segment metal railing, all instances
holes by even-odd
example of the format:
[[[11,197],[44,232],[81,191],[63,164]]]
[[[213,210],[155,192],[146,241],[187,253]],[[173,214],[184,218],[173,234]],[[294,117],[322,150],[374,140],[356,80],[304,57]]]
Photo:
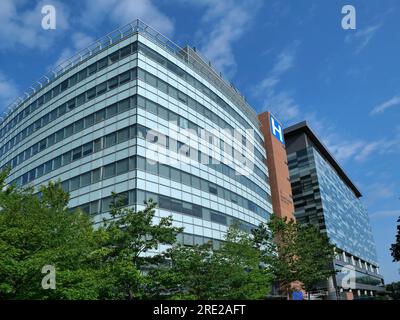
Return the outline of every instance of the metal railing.
[[[196,51],[184,49],[139,19],[130,23],[113,31],[92,43],[85,48],[61,63],[56,67],[48,72],[33,84],[6,109],[0,116],[0,122],[1,126],[5,125],[7,120],[13,112],[19,108],[34,95],[74,67],[80,64],[94,55],[131,36],[138,33],[167,50],[204,77],[232,101],[254,124],[258,128],[259,124],[256,113],[240,93],[211,66],[211,63],[206,63]]]

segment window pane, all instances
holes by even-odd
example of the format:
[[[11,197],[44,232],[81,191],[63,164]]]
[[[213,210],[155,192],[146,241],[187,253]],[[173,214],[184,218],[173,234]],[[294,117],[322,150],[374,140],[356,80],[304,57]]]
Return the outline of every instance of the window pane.
[[[73,133],[73,124],[70,125],[65,128],[65,138],[66,138],[72,135]]]
[[[181,182],[180,173],[180,171],[174,168],[170,168],[171,179],[177,181],[177,182]]]
[[[116,115],[117,113],[117,105],[116,103],[106,108],[106,115],[107,119],[108,119]]]
[[[127,127],[123,129],[118,131],[117,134],[118,132],[117,139],[117,143],[120,143],[128,140],[129,138],[129,127]]]
[[[130,81],[131,75],[130,71],[128,71],[124,73],[119,76],[119,81],[120,85],[124,84]]]
[[[115,176],[115,163],[114,163],[104,166],[103,177],[105,179]]]
[[[130,106],[130,99],[128,98],[123,100],[118,103],[118,113],[121,113],[126,111],[129,110]]]
[[[83,148],[79,147],[75,149],[74,149],[72,153],[72,159],[73,161],[81,158],[82,156],[82,149]]]
[[[92,182],[92,183],[96,183],[96,182],[100,181],[101,177],[101,169],[99,168],[96,169],[92,170],[92,180],[91,178]]]
[[[117,87],[118,85],[118,76],[117,76],[109,80],[108,81],[108,86],[109,90],[111,90]]]
[[[130,55],[131,51],[131,46],[129,45],[121,49],[120,50],[120,55],[121,59],[129,55]]]
[[[87,128],[93,125],[94,123],[94,115],[92,114],[93,115],[86,116],[84,119],[84,124],[85,128]]]
[[[124,173],[129,171],[129,158],[127,158],[122,160],[121,160],[117,162],[117,167],[116,169],[117,175]]]
[[[104,82],[104,83],[97,85],[96,88],[97,96],[98,96],[106,92],[107,90],[107,82]]]
[[[151,73],[146,73],[146,82],[150,85],[154,87],[157,87],[157,81],[156,77],[150,74]]]
[[[94,142],[94,152],[97,152],[101,150],[102,148],[102,140],[100,137],[98,140],[97,138]]]
[[[84,104],[86,100],[85,95],[85,93],[80,94],[78,97],[77,95],[76,105],[79,106],[83,104],[83,102]]]
[[[103,109],[104,110],[100,110],[95,113],[95,121],[96,123],[102,121],[106,120],[105,119],[105,110]]]
[[[95,98],[96,94],[96,87],[93,88],[87,91],[87,100],[91,100],[91,99]]]
[[[169,172],[169,167],[163,164],[160,164],[159,166],[159,170],[160,172],[159,173],[161,177],[168,179],[170,179]]]
[[[91,182],[91,173],[90,171],[81,175],[81,187],[83,187],[89,185]]]
[[[78,176],[76,177],[75,177],[71,179],[70,180],[70,190],[75,190],[79,188],[80,181],[80,177]]]
[[[93,144],[94,143],[90,142],[88,143],[84,145],[83,144],[82,151],[82,155],[85,156],[86,156],[92,153],[93,151]]]
[[[79,131],[83,130],[84,126],[84,122],[82,118],[81,120],[76,121],[74,127],[74,133],[81,132]]]
[[[56,142],[62,141],[64,137],[64,129],[60,129],[60,130],[56,132]]]
[[[108,65],[108,58],[106,57],[102,59],[97,62],[98,66],[98,70],[100,70],[104,68]]]
[[[151,160],[147,160],[146,163],[146,172],[156,175],[158,175],[158,166],[156,162]]]
[[[94,63],[88,67],[88,75],[90,75],[94,74],[97,70],[97,63]]]
[[[112,146],[116,144],[116,133],[112,133],[112,134],[107,135],[105,141],[105,148],[107,148]]]
[[[119,51],[117,51],[115,52],[109,56],[110,62],[110,63],[114,63],[119,60]]]
[[[182,183],[187,185],[189,186],[191,185],[191,181],[190,176],[188,173],[183,172],[181,173],[182,177]]]
[[[64,153],[62,157],[63,158],[62,161],[63,165],[66,165],[70,163],[71,161],[71,152],[66,152],[68,153]]]

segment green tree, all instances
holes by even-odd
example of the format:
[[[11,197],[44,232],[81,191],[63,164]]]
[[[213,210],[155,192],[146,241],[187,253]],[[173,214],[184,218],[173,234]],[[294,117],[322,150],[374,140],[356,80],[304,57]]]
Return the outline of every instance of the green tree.
[[[395,300],[400,300],[400,282],[394,282],[386,285],[386,290],[391,298]]]
[[[3,171],[0,175],[0,299],[93,299],[97,297],[96,286],[96,273],[91,268],[87,258],[94,249],[97,241],[97,233],[93,231],[91,219],[80,211],[68,212],[66,208],[69,198],[62,190],[59,183],[50,183],[47,187],[40,187],[41,197],[37,197],[31,188],[17,188],[13,186],[5,186],[5,180],[9,171]],[[44,290],[41,286],[42,279],[45,275],[41,273],[42,267],[49,264],[56,268],[56,290]]]
[[[274,278],[280,288],[287,296],[290,300],[293,283],[298,280],[298,262],[296,256],[296,244],[298,240],[298,227],[293,220],[282,219],[272,214],[269,221],[267,224],[260,224],[258,228],[253,231],[254,240],[255,242],[262,252],[262,260],[274,276]]]
[[[396,221],[398,222],[397,229],[396,241],[395,243],[391,245],[391,254],[393,258],[393,262],[397,262],[400,261],[400,216],[399,219]]]
[[[154,224],[155,210],[156,203],[150,199],[146,204],[145,209],[137,212],[130,208],[123,207],[122,203],[124,199],[120,199],[114,193],[114,201],[111,207],[111,220],[105,221],[101,230],[104,237],[97,254],[101,259],[100,267],[104,270],[107,275],[107,280],[101,294],[101,298],[114,299],[137,299],[148,297],[148,293],[150,280],[147,274],[150,269],[156,267],[163,259],[163,255],[156,252],[161,244],[170,245],[175,243],[177,233],[182,232],[182,228],[172,227],[172,216],[160,218],[158,223]]]
[[[279,286],[288,297],[290,299],[292,291],[292,285],[296,282],[309,293],[319,283],[329,278],[329,276],[335,274],[331,264],[334,257],[334,250],[326,235],[321,233],[318,228],[312,225],[305,225],[303,226],[285,218],[280,218],[273,214],[267,224],[261,224],[253,233],[255,241],[263,252],[263,261],[273,274]]]
[[[315,289],[317,285],[335,274],[333,266],[334,252],[334,246],[329,243],[329,240],[326,234],[320,232],[319,228],[311,224],[307,225],[299,225],[298,231],[299,235],[296,242],[296,253],[297,261],[298,279],[302,284],[303,287],[308,294],[308,298],[310,298],[310,292]]]
[[[263,299],[270,291],[271,276],[266,269],[260,266],[261,257],[260,252],[249,234],[239,230],[236,226],[231,226],[228,231],[225,240],[218,249],[213,250],[211,243],[189,247],[178,245],[165,252],[171,265],[153,271],[154,290],[160,293],[156,298],[179,299]]]

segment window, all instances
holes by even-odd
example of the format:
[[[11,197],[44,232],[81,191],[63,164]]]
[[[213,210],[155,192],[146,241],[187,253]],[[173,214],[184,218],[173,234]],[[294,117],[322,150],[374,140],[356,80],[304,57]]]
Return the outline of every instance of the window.
[[[53,110],[50,114],[50,121],[52,121],[56,119],[57,119],[57,109]]]
[[[63,165],[68,165],[71,161],[71,153],[70,151],[68,152],[63,154],[62,157],[62,161]]]
[[[97,168],[97,169],[92,170],[91,175],[92,173],[92,183],[96,183],[100,181],[101,177],[101,168]]]
[[[43,151],[46,147],[46,138],[44,139],[39,142],[39,151]]]
[[[149,173],[156,175],[158,175],[158,166],[156,162],[151,160],[147,160],[149,161],[146,161],[146,171]]]
[[[94,152],[97,152],[101,150],[102,148],[102,139],[100,138],[95,140],[94,141]]]
[[[145,159],[142,157],[137,157],[137,169],[140,170],[145,171]]]
[[[146,109],[149,113],[150,112],[154,114],[157,114],[157,105],[155,103],[148,100],[146,102]]]
[[[37,169],[36,175],[37,177],[41,177],[44,173],[44,164],[40,165]]]
[[[77,95],[77,100],[76,105],[79,106],[85,103],[86,98],[85,97],[85,93],[80,94],[78,97]]]
[[[172,98],[178,99],[178,93],[177,89],[173,88],[175,87],[169,86],[168,90],[169,94]]]
[[[130,106],[130,99],[128,98],[123,100],[118,103],[118,113],[121,113],[126,111],[129,110]]]
[[[95,214],[99,212],[99,202],[97,199],[96,201],[92,201],[90,204],[90,212],[88,213],[92,214]]]
[[[66,105],[69,111],[70,110],[71,110],[75,108],[75,99],[76,98],[72,99],[66,103]]]
[[[44,173],[46,174],[52,171],[52,161],[49,161],[45,163],[44,168]]]
[[[200,189],[200,179],[198,177],[192,176],[191,179],[192,183],[192,187],[195,188]]]
[[[78,75],[76,74],[72,76],[71,76],[69,80],[69,85],[70,87],[74,86],[77,82]]]
[[[47,143],[48,147],[52,146],[55,142],[55,134],[50,135],[47,139]]]
[[[87,70],[86,68],[82,70],[78,73],[79,82],[86,78],[87,76]]]
[[[66,104],[61,105],[58,109],[58,115],[59,117],[65,114],[66,112]]]
[[[116,169],[116,174],[118,175],[129,171],[129,159],[127,158],[122,160],[121,160],[117,162]]]
[[[93,151],[93,144],[94,143],[90,142],[88,143],[84,145],[83,144],[82,151],[82,155],[85,156],[86,156],[92,153]]]
[[[137,157],[133,156],[129,158],[129,170],[131,170],[131,171],[135,169],[136,169],[136,158]]]
[[[70,125],[65,128],[65,138],[66,138],[70,137],[73,133],[73,124]]]
[[[107,107],[106,111],[106,115],[107,119],[108,119],[116,115],[117,113],[117,105],[116,103],[112,105],[108,107]]]
[[[79,189],[80,181],[80,176],[76,176],[78,177],[75,177],[71,179],[70,180],[70,188],[71,192],[73,190]]]
[[[117,137],[115,131],[114,133],[107,135],[105,139],[105,148],[111,147],[112,146],[116,144],[116,139]]]
[[[95,73],[96,73],[97,69],[97,63],[94,63],[88,67],[88,74],[89,76]]]
[[[90,115],[85,117],[84,120],[84,127],[87,128],[93,125],[94,123],[94,115],[92,114]]]
[[[187,97],[186,95],[179,91],[178,92],[178,99],[182,102],[186,104],[187,104]]]
[[[130,81],[131,78],[130,71],[128,71],[124,73],[119,76],[119,81],[120,85],[124,84]]]
[[[96,87],[93,88],[87,91],[87,100],[90,100],[96,97]]]
[[[171,179],[177,181],[177,182],[181,182],[180,173],[180,171],[174,168],[170,168]]]
[[[106,212],[110,210],[110,207],[113,201],[113,198],[112,197],[108,197],[101,200],[102,201],[101,208],[102,212]]]
[[[167,93],[167,84],[163,81],[158,79],[157,83],[159,84],[157,86],[159,90],[165,93]]]
[[[72,160],[74,161],[80,159],[82,156],[82,148],[80,147],[76,148],[75,148],[72,153]]]
[[[97,62],[98,66],[98,70],[100,70],[104,68],[108,65],[108,57],[106,57],[102,59]]]
[[[104,166],[103,177],[103,179],[105,179],[115,176],[115,163],[114,163]]]
[[[53,169],[55,170],[59,168],[60,166],[61,168],[61,156],[56,157],[53,161]]]
[[[117,76],[109,80],[108,81],[108,86],[109,90],[111,90],[117,87],[118,85],[118,76]]]
[[[110,64],[114,63],[119,60],[119,51],[117,51],[115,52],[109,56]]]
[[[90,185],[91,181],[91,173],[90,171],[81,175],[81,180],[80,184],[82,188],[83,187],[89,185]]]
[[[121,59],[129,55],[130,55],[131,51],[131,46],[129,45],[121,49],[120,50],[120,55]]]
[[[209,184],[209,193],[217,195],[217,187],[214,185],[210,183]]]
[[[179,126],[184,129],[187,129],[188,127],[188,120],[182,117],[179,117]]]
[[[104,109],[102,110],[100,110],[95,113],[95,120],[96,124],[98,122],[104,121],[105,119],[105,113],[106,113]]]
[[[187,185],[190,186],[191,184],[191,177],[188,173],[182,172],[181,173],[182,179],[182,183]]]
[[[169,121],[174,124],[177,125],[178,125],[178,116],[177,114],[173,112],[169,112]]]
[[[84,121],[85,120],[81,119],[77,121],[76,120],[74,127],[74,133],[81,132],[79,131],[83,130],[84,126]]]
[[[158,109],[158,115],[160,118],[164,118],[163,119],[168,121],[168,110],[166,108],[159,106]]]
[[[146,82],[150,85],[154,87],[157,87],[157,81],[156,77],[150,74],[151,73],[146,73]]]
[[[169,167],[163,164],[160,164],[159,167],[159,173],[161,177],[168,179],[170,179],[169,172]]]
[[[96,88],[97,96],[98,96],[106,92],[107,90],[107,82],[103,82],[105,83],[102,83],[96,86]]]
[[[216,222],[220,224],[226,225],[227,223],[226,216],[220,214],[215,212],[211,212],[211,221]]]
[[[125,127],[127,128],[122,129],[117,132],[117,140],[118,142],[116,143],[120,143],[128,140],[129,138],[129,127]]]

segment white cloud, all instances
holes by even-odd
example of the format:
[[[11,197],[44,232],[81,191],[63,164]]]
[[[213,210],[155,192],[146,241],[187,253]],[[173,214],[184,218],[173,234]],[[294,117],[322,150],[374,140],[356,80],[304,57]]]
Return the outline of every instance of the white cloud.
[[[49,0],[44,0],[40,1],[32,8],[22,10],[22,5],[26,5],[25,1],[2,0],[0,3],[0,49],[8,49],[17,46],[23,46],[32,49],[46,49],[50,47],[55,39],[55,35],[57,30],[65,30],[69,27],[68,23],[69,11],[67,7],[59,1]],[[41,10],[42,6],[52,4],[56,9],[56,30],[43,30],[41,25],[41,21],[43,17]]]
[[[368,28],[358,30],[354,34],[350,34],[345,37],[345,42],[351,44],[355,44],[356,48],[355,49],[355,54],[359,54],[363,49],[365,49],[382,25],[383,24],[375,24],[377,25],[373,25],[366,27]]]
[[[18,89],[16,84],[3,73],[0,70],[0,114],[10,105],[17,96],[18,94]]]
[[[277,116],[285,123],[287,123],[299,118],[300,114],[300,108],[290,91],[286,90],[277,90],[276,88],[281,81],[281,79],[294,65],[296,50],[299,44],[299,41],[295,41],[279,53],[276,58],[275,62],[271,69],[263,80],[252,89],[254,95],[260,97],[264,100],[263,105],[263,110],[268,110],[272,112]]]
[[[205,13],[201,20],[201,29],[196,33],[200,43],[200,52],[212,62],[216,69],[231,77],[235,71],[236,63],[233,51],[234,44],[246,34],[254,20],[255,15],[263,2],[259,0],[243,0],[239,2],[231,0],[219,1],[221,0],[203,0],[195,3],[189,2],[191,4],[196,4],[205,7]]]
[[[174,23],[168,16],[161,12],[153,2],[149,0],[95,0],[85,0],[85,9],[82,10],[81,23],[87,27],[91,27],[93,29],[100,24],[107,20],[119,26],[129,23],[138,18],[142,20],[159,31],[167,35],[172,35],[174,28]]]
[[[394,96],[394,97],[374,107],[372,111],[371,110],[371,115],[379,114],[382,113],[388,109],[392,107],[400,105],[400,96]]]

